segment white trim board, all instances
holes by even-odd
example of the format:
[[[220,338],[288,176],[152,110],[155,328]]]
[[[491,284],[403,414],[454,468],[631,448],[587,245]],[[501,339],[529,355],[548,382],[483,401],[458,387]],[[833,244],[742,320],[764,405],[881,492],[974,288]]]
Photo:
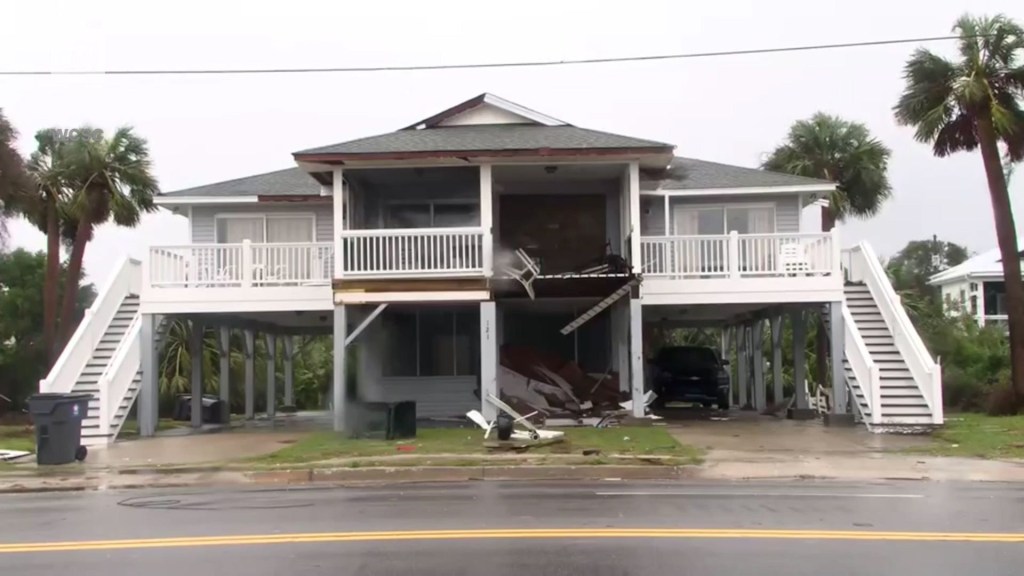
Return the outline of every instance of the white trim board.
[[[236,204],[258,203],[259,199],[258,196],[253,195],[251,196],[154,196],[154,204],[160,206],[197,205]]]
[[[684,196],[748,195],[755,194],[794,194],[818,192],[830,192],[836,190],[836,185],[820,185],[784,186],[773,186],[729,188],[682,189],[678,190],[667,189],[641,190],[640,195],[667,196],[675,197]]]

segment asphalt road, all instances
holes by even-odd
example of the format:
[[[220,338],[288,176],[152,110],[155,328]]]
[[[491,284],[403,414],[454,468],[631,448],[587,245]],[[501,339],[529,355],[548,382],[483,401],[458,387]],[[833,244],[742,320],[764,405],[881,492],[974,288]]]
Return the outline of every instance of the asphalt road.
[[[109,575],[113,574],[182,575],[428,574],[458,575],[700,575],[787,574],[953,575],[1019,573],[1024,563],[1024,489],[1007,484],[891,483],[852,485],[807,482],[714,484],[605,482],[599,483],[480,483],[353,489],[178,490],[0,495],[0,574],[32,576],[44,574]]]

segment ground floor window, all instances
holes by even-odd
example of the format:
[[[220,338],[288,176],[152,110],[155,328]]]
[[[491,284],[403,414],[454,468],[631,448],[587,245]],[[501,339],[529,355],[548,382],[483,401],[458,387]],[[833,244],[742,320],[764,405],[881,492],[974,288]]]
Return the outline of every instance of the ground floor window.
[[[387,310],[380,316],[384,327],[385,337],[382,373],[388,377],[465,376],[475,375],[479,348],[479,312],[474,310],[426,309],[422,310]]]

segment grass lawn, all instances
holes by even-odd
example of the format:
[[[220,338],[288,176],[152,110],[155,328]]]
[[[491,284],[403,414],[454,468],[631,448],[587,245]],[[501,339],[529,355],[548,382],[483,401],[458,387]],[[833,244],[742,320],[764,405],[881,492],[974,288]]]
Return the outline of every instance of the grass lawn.
[[[490,453],[483,445],[482,431],[475,428],[429,428],[418,430],[416,440],[390,441],[346,438],[332,432],[319,432],[311,434],[291,445],[269,455],[258,458],[254,461],[263,464],[296,464],[343,458],[379,457],[405,454],[412,455],[433,455],[442,454],[467,455],[464,464],[469,465],[474,462],[469,455],[482,455]],[[600,450],[600,456],[594,456],[594,463],[607,463],[607,456],[617,454],[643,456],[671,456],[670,464],[699,462],[700,450],[679,444],[663,427],[635,427],[597,428],[582,427],[564,429],[566,436],[565,442],[529,449],[527,455],[570,454],[582,455],[583,450]]]
[[[0,449],[9,450],[28,451],[35,452],[35,443],[34,430],[31,426],[17,425],[0,426]]]
[[[1024,458],[1024,415],[1004,417],[993,417],[980,414],[964,413],[962,414],[947,415],[944,427],[936,432],[933,445],[924,449],[928,453],[945,456],[958,456],[992,458]]]

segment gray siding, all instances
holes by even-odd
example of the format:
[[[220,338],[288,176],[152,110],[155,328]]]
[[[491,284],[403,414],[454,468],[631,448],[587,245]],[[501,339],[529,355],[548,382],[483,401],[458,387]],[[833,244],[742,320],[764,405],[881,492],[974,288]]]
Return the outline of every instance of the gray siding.
[[[480,408],[480,401],[473,395],[477,385],[477,376],[463,376],[461,377],[389,377],[380,379],[376,392],[369,401],[393,402],[410,401],[416,402],[416,413],[418,418],[463,417],[468,411]]]
[[[329,200],[323,203],[298,203],[276,204],[271,203],[246,205],[195,206],[191,207],[191,241],[198,244],[207,243],[212,243],[216,242],[215,225],[215,216],[226,214],[256,214],[313,213],[315,216],[316,242],[333,242],[333,207]]]
[[[782,233],[795,233],[800,231],[800,196],[795,194],[774,194],[766,195],[732,196],[728,197],[714,196],[675,197],[670,200],[672,206],[683,205],[706,205],[725,206],[739,204],[763,204],[770,203],[775,205],[776,223],[776,231]],[[644,195],[641,198],[641,230],[643,236],[662,236],[667,234],[664,228],[664,196]]]

